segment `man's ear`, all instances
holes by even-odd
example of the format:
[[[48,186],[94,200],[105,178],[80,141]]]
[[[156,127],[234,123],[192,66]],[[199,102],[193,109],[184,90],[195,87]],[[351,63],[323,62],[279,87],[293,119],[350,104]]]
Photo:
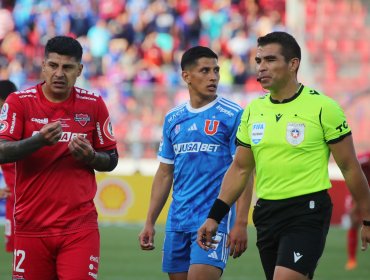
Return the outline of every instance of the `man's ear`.
[[[293,58],[292,60],[291,58],[289,69],[292,72],[297,72],[298,68],[299,68],[300,60],[297,58]]]
[[[190,84],[191,83],[190,81],[190,77],[188,71],[182,71],[182,78],[186,84]]]

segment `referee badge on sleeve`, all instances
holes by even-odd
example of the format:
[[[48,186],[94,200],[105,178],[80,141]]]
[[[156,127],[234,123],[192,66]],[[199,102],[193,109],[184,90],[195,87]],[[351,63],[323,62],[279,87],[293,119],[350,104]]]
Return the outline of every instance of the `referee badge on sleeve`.
[[[295,146],[298,145],[303,142],[304,138],[305,126],[303,123],[288,123],[287,125],[286,134],[286,138],[287,140],[290,144]]]

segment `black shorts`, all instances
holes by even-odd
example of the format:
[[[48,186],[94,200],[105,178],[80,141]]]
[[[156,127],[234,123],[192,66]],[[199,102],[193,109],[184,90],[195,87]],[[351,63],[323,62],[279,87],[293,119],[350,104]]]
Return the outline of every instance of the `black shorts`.
[[[329,229],[332,210],[332,202],[326,190],[315,193],[281,200],[272,200],[258,199],[254,208],[253,216],[253,220],[257,230],[257,245],[265,274],[268,280],[273,279],[275,266],[283,266],[308,276],[312,279],[319,259],[323,252],[327,234]]]

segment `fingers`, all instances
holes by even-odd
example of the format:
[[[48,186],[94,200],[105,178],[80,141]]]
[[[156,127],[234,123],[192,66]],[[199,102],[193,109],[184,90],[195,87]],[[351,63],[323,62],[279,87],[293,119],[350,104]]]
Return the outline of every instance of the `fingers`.
[[[154,242],[154,236],[150,234],[145,233],[141,233],[139,236],[139,240],[140,246],[142,250],[151,250],[155,249]]]
[[[367,250],[368,244],[369,242],[370,244],[370,234],[368,238],[366,234],[368,232],[367,227],[365,227],[363,226],[361,230],[361,250],[363,251]]]
[[[233,257],[233,258],[237,258],[239,257],[246,251],[247,247],[246,242],[242,242],[244,241],[240,242],[231,242],[230,247],[230,251],[229,255]]]
[[[62,135],[62,127],[60,122],[58,121],[56,122],[55,122],[47,124],[42,128],[41,127],[40,133],[47,145],[53,145],[57,143],[61,137]]]
[[[68,145],[68,147],[72,155],[75,159],[81,160],[88,161],[92,158],[94,154],[94,150],[91,145],[89,141],[85,138],[79,135],[72,139]]]
[[[198,231],[197,238],[197,244],[203,249],[207,251],[210,249],[215,249],[215,244],[219,243],[219,239],[216,239],[214,238],[215,234],[211,231],[206,230],[206,228],[205,227],[201,227]]]

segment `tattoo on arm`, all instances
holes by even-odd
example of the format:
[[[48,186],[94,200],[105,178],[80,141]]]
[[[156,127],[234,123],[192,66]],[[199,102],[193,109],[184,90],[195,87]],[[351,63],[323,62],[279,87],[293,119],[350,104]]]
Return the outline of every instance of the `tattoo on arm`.
[[[111,171],[117,166],[118,160],[118,154],[116,148],[112,150],[97,152],[96,152],[94,157],[89,164],[91,167],[98,171]]]
[[[0,142],[0,162],[1,164],[5,163],[14,162],[24,158],[39,149],[45,145],[42,140],[38,134],[34,135],[34,136],[24,139],[17,141],[9,141],[1,139]]]

